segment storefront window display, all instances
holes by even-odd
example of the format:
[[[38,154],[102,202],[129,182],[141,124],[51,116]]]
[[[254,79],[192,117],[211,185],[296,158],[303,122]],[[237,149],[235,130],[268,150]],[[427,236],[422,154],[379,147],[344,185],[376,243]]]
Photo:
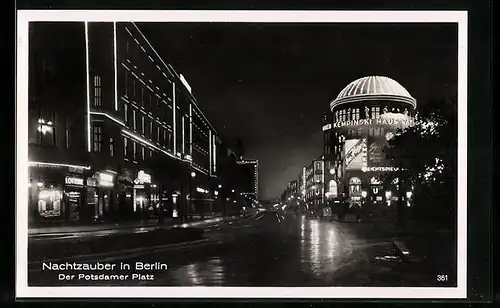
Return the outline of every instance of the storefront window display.
[[[38,194],[38,203],[37,201],[38,209],[38,213],[41,217],[48,218],[57,218],[63,216],[63,196],[61,188],[57,187],[53,187],[47,188],[43,187],[39,187]]]
[[[80,211],[82,210],[82,206],[84,194],[84,180],[82,177],[75,175],[70,175],[65,177],[65,188],[64,193],[67,206],[67,218],[70,220],[80,220]]]

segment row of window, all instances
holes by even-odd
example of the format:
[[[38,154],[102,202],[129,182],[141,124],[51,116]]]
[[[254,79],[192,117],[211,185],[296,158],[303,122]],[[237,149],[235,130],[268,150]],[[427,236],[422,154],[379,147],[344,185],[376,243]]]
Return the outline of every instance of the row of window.
[[[156,56],[152,56],[152,52],[148,52],[147,47],[145,43],[142,45],[134,36],[128,27],[125,27],[123,32],[124,36],[120,35],[120,44],[118,48],[119,55],[122,60],[127,59],[133,59],[134,64],[143,70],[149,72],[151,79],[157,81],[166,81],[160,84],[167,84],[171,86],[171,75],[161,62]],[[167,96],[172,97],[171,88],[167,87],[169,89],[161,89],[168,91]]]
[[[145,160],[149,157],[150,159],[153,155],[153,150],[150,149],[126,137],[123,137],[123,158],[131,158],[135,161],[140,160]],[[104,137],[103,131],[103,127],[98,123],[94,123],[92,130],[92,151],[95,153],[103,153]],[[109,148],[108,154],[112,157],[116,156],[116,141],[113,137],[109,137],[107,144]]]
[[[125,137],[123,139],[123,157],[136,161],[141,160],[145,160],[152,157],[154,151],[138,142]],[[104,136],[102,123],[95,122],[92,127],[92,151],[95,153],[102,153],[104,144]],[[193,153],[193,160],[197,162],[200,168],[208,171],[209,163],[208,153],[197,151]],[[108,154],[112,157],[116,155],[116,142],[114,138],[110,137],[107,143],[109,150]]]
[[[144,112],[133,106],[129,106],[129,104],[123,101],[122,108],[124,116],[124,121],[127,127],[139,133],[143,136],[150,140],[155,142],[159,145],[165,147],[169,149],[173,149],[173,141],[172,132],[171,128],[163,124],[157,123],[159,122],[149,116]]]
[[[370,107],[366,106],[363,110],[363,112],[361,115],[361,108],[350,108],[336,111],[334,114],[334,118],[335,122],[352,120],[367,119],[375,119],[379,118],[381,114],[384,114],[389,112],[396,113],[403,113],[408,116],[409,112],[408,109],[396,108],[390,108],[386,106],[382,108],[379,106],[374,106]]]

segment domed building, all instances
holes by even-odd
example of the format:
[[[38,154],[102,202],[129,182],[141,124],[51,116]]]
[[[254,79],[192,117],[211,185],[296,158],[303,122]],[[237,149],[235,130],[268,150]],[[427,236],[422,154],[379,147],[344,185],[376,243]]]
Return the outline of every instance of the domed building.
[[[378,179],[383,172],[395,172],[398,168],[385,158],[384,148],[397,130],[413,125],[417,102],[403,86],[393,79],[383,76],[369,76],[355,80],[347,85],[330,104],[330,111],[325,115],[323,124],[324,140],[324,156],[326,169],[325,176],[325,197],[330,198],[345,193],[351,201],[368,201],[367,204],[385,204],[390,201],[393,194],[383,190]]]

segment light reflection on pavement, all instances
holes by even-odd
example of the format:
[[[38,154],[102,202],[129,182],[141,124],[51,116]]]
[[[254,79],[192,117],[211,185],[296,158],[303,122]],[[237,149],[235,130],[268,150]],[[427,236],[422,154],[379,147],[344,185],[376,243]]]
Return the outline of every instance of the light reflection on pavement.
[[[166,263],[170,268],[166,271],[153,273],[155,277],[154,281],[131,282],[99,282],[98,285],[145,285],[168,286],[379,286],[418,285],[426,282],[416,269],[397,261],[392,245],[392,239],[385,235],[375,231],[371,224],[345,224],[323,220],[311,219],[291,214],[268,212],[262,216],[242,221],[215,225],[205,228],[205,234],[213,243],[182,250],[153,252],[127,259],[122,261],[132,264],[137,261]],[[33,284],[46,283],[48,279],[42,280],[39,276],[33,278]],[[80,285],[90,285],[86,282]]]

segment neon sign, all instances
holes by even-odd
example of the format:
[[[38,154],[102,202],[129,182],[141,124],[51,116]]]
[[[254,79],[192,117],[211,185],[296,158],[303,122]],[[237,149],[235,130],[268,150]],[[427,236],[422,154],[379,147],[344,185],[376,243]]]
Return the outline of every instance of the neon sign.
[[[340,121],[333,124],[333,128],[337,128],[355,126],[360,126],[381,125],[403,125],[410,126],[414,125],[414,120],[410,118],[404,119],[393,119],[379,118],[377,119],[364,119],[354,120]]]
[[[70,185],[75,185],[82,186],[84,185],[84,181],[83,178],[80,178],[67,176],[65,178],[65,184]]]

